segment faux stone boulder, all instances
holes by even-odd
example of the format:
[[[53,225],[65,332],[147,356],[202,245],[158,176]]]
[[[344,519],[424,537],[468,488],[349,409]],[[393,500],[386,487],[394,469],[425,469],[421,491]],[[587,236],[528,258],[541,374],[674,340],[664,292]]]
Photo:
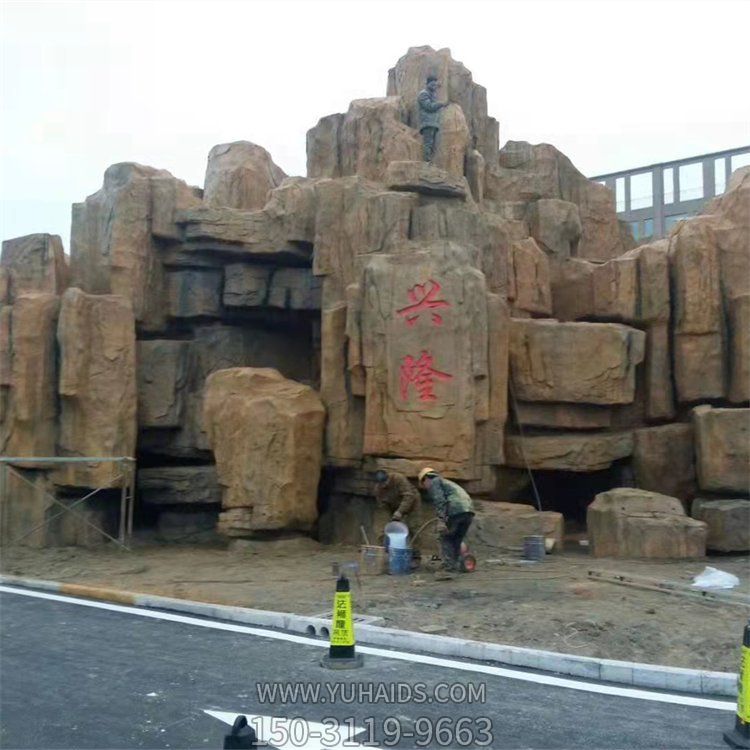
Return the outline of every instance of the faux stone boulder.
[[[722,286],[725,300],[729,301],[741,295],[750,293],[750,254],[748,250],[748,237],[750,233],[750,212],[747,207],[750,203],[750,165],[733,171],[725,192],[705,209],[714,216],[714,235],[719,253]]]
[[[693,423],[695,431],[696,459],[699,485],[702,490],[714,492],[728,491],[746,494],[750,493],[750,409],[712,408],[708,406],[698,406],[693,411]]]
[[[420,193],[424,195],[449,197],[464,199],[469,195],[468,182],[461,176],[457,177],[450,173],[432,164],[421,161],[394,161],[389,164],[385,177],[385,181],[389,189],[393,190]]]
[[[285,215],[265,209],[251,212],[232,208],[201,207],[182,212],[180,220],[184,229],[184,244],[180,247],[178,258],[185,265],[200,265],[200,261],[209,259],[219,251],[225,256],[233,255],[236,260],[265,263],[310,262],[311,248],[306,244],[299,243],[290,239]]]
[[[582,231],[577,248],[577,257],[593,260],[602,261],[619,256],[631,247],[624,244],[615,209],[614,196],[606,186],[587,180],[563,154],[549,144],[532,145],[526,142],[510,141],[499,151],[499,167],[487,171],[485,197],[497,201],[521,201],[526,203],[541,199],[557,199],[575,204],[578,208]]]
[[[492,548],[522,548],[524,535],[541,535],[554,540],[554,551],[562,551],[564,526],[562,513],[550,511],[537,511],[533,506],[506,502],[476,502],[474,507],[476,514],[469,532],[469,542],[472,547],[476,544]]]
[[[59,392],[61,405],[59,451],[63,456],[131,457],[135,455],[137,426],[136,419],[135,321],[129,301],[117,295],[89,295],[76,288],[69,288],[63,296],[57,334],[60,356]],[[60,486],[97,487],[109,483],[118,473],[112,464],[88,465],[68,464],[55,471],[54,482]],[[112,486],[119,486],[122,480],[116,479]]]
[[[645,333],[619,324],[595,323],[562,323],[552,320],[514,320],[511,329],[510,359],[513,387],[517,398],[524,401],[563,402],[598,404],[626,404],[633,402],[635,390],[635,368],[644,358]]]
[[[204,189],[204,203],[209,206],[226,207],[247,210],[257,210],[263,208],[268,200],[270,191],[280,185],[287,175],[274,163],[269,153],[262,147],[247,141],[238,141],[233,143],[221,144],[213,147],[209,154]]]
[[[163,272],[155,234],[176,231],[175,221],[178,210],[200,205],[200,200],[195,190],[165,171],[132,163],[121,163],[110,166],[105,172],[103,187],[84,202],[73,206],[71,233],[71,283],[87,293],[121,295],[131,302],[137,322],[147,330],[159,330],[165,324],[166,314]],[[165,203],[164,195],[169,197],[170,203]]]
[[[6,299],[10,304],[16,296],[31,292],[40,292],[60,295],[68,285],[68,268],[61,239],[58,235],[40,234],[33,234],[3,241],[1,265],[8,274],[9,292]]]
[[[51,294],[32,293],[19,296],[12,307],[10,315],[4,314],[3,319],[10,322],[10,336],[5,347],[5,377],[9,377],[10,390],[7,394],[7,403],[0,426],[0,453],[7,456],[25,456],[48,457],[55,455],[58,430],[58,414],[57,391],[58,366],[55,343],[55,335],[60,306],[60,297]]]
[[[469,144],[470,134],[468,125],[462,109],[457,104],[450,104],[440,112],[441,122],[436,145],[436,150],[432,162],[437,167],[444,170],[450,174],[459,178],[464,176],[467,151]]]
[[[582,232],[582,227],[577,206],[567,201],[550,198],[536,200],[528,206],[526,217],[531,235],[545,252],[558,259],[563,260],[577,254],[578,245]]]
[[[693,425],[689,423],[664,425],[634,430],[633,468],[637,487],[643,489],[679,498],[684,501],[688,501],[695,495],[696,487],[693,434]]]
[[[513,242],[511,247],[510,260],[508,267],[508,284],[507,295],[513,311],[535,316],[547,316],[551,314],[552,308],[550,285],[550,268],[547,256],[538,246],[533,237]]]
[[[234,368],[213,373],[206,381],[204,400],[204,424],[216,461],[216,468],[222,489],[222,503],[225,510],[242,509],[243,520],[250,532],[284,529],[309,530],[317,517],[317,491],[321,465],[325,411],[317,393],[308,387],[285,378],[275,370],[262,368]]]
[[[378,182],[383,182],[389,164],[394,161],[417,160],[421,158],[422,144],[418,133],[402,122],[401,101],[398,97],[353,100],[346,115],[334,115],[322,119],[307,135],[307,164],[309,177],[337,177],[357,175]]]
[[[723,314],[720,281],[719,253],[714,220],[712,216],[701,216],[680,223],[670,239],[669,256],[673,291],[674,323],[673,330],[674,372],[678,400],[682,402],[724,398],[726,388],[725,343],[723,335]]]
[[[706,548],[707,528],[705,523],[687,517],[681,503],[677,498],[638,489],[618,488],[597,495],[587,510],[587,524],[591,555],[598,557],[649,558],[691,558],[704,557]]]
[[[722,552],[745,552],[750,551],[750,500],[736,499],[719,500],[698,498],[693,501],[691,512],[693,518],[706,523],[708,530],[706,546],[710,550]]]

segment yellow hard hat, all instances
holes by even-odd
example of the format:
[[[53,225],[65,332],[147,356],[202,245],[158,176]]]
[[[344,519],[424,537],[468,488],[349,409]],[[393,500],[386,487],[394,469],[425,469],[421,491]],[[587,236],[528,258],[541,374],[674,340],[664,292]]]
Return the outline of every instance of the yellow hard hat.
[[[418,480],[420,484],[421,484],[425,477],[429,474],[434,474],[436,473],[434,469],[430,467],[425,467],[419,472],[418,476]]]

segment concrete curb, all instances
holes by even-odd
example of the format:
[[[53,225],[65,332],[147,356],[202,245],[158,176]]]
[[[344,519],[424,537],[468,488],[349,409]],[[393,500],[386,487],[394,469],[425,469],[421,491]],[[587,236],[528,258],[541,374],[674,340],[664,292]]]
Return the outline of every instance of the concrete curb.
[[[357,643],[441,656],[492,662],[507,666],[519,667],[629,686],[714,696],[737,697],[737,674],[697,670],[587,657],[394,629],[374,625],[356,624]],[[286,613],[207,603],[98,587],[0,575],[0,583],[84,598],[106,601],[126,605],[164,610],[283,630],[310,636],[328,637],[330,620]]]

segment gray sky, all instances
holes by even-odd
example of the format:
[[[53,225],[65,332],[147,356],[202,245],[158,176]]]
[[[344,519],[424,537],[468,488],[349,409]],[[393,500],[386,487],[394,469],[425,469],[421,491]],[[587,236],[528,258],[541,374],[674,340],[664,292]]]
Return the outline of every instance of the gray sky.
[[[69,250],[70,205],[99,189],[106,166],[119,161],[134,161],[165,169],[193,184],[202,186],[208,150],[217,143],[246,138],[265,147],[288,174],[305,174],[305,133],[323,115],[346,110],[351,99],[385,95],[387,71],[410,46],[449,47],[488,90],[489,110],[500,122],[500,139],[552,143],[566,153],[584,173],[591,175],[750,144],[750,98],[747,93],[747,31],[750,25],[750,2],[645,0],[581,2],[433,0],[221,2],[151,2],[147,1],[2,2],[2,137],[0,238],[38,232],[59,233]]]

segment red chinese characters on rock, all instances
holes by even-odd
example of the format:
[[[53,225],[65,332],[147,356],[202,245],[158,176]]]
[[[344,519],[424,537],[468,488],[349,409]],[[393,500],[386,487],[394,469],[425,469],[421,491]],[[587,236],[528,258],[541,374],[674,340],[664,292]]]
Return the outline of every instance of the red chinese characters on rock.
[[[411,304],[396,311],[397,315],[403,317],[409,327],[414,326],[423,312],[430,312],[432,323],[438,326],[443,325],[443,317],[434,310],[450,307],[450,303],[445,300],[437,298],[443,288],[439,282],[430,279],[426,284],[417,284],[407,290],[407,295]]]
[[[433,367],[433,357],[428,351],[422,350],[420,356],[416,359],[410,355],[404,356],[400,369],[400,393],[402,400],[407,401],[409,396],[409,386],[413,385],[417,392],[420,401],[426,403],[435,402],[437,398],[434,393],[435,381],[452,381],[453,375],[438,370]]]

